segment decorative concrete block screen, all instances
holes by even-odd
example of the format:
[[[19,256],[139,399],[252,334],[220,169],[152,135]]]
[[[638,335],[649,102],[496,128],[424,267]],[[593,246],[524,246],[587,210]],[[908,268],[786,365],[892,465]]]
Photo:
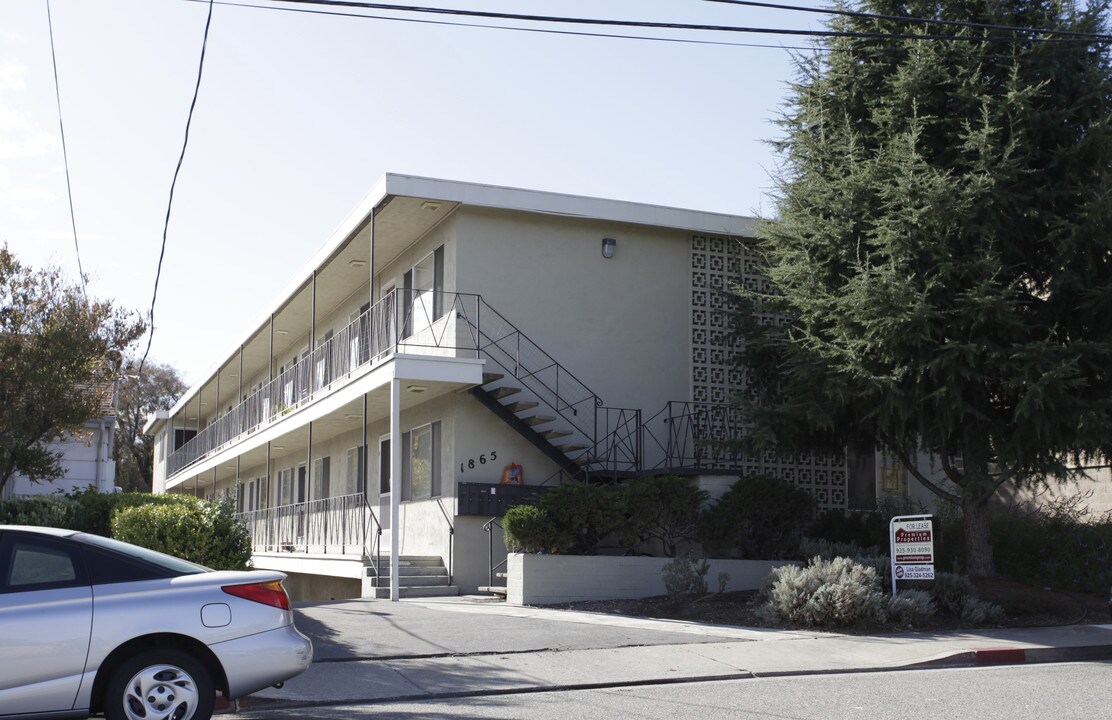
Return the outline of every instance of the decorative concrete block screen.
[[[667,594],[661,576],[662,567],[672,559],[628,556],[591,556],[545,555],[514,553],[507,557],[507,603],[519,605],[541,605],[588,600],[627,599],[657,596]],[[717,591],[717,577],[721,571],[730,574],[727,591],[759,589],[772,568],[790,561],[718,560],[711,559],[707,580],[710,591]]]
[[[769,280],[761,274],[760,259],[751,253],[741,238],[694,235],[692,239],[691,268],[691,307],[692,397],[695,402],[716,406],[733,403],[746,387],[744,373],[733,361],[738,347],[729,341],[728,302],[723,293],[736,285],[760,292],[770,290]],[[847,507],[847,467],[844,455],[803,455],[786,458],[767,452],[758,456],[721,456],[704,460],[702,468],[724,470],[737,469],[740,474],[768,474],[785,479],[812,493],[819,510]],[[705,440],[730,440],[734,429],[726,426],[726,413],[707,413],[709,427],[701,429]],[[770,323],[783,322],[778,316],[768,316],[765,320]]]

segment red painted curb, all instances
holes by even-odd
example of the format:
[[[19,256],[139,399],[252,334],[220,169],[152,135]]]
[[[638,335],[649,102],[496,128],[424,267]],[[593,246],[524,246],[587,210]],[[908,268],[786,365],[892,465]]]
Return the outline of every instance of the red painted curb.
[[[1026,650],[1019,648],[1000,647],[998,648],[989,648],[975,649],[973,652],[973,659],[976,664],[1013,664],[1026,662]]]

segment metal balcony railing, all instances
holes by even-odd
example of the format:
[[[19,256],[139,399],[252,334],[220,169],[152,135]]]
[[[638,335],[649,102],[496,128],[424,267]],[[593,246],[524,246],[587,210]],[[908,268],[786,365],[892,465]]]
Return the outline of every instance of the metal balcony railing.
[[[352,555],[368,558],[376,568],[380,565],[382,528],[363,494],[359,493],[297,503],[237,514],[236,519],[247,528],[254,552],[328,554]]]
[[[735,441],[744,436],[746,425],[743,413],[737,406],[683,401],[669,401],[663,410],[643,424],[642,441],[650,444],[663,459],[651,469],[666,471],[676,469],[735,469],[744,456]]]
[[[541,401],[570,423],[586,442],[590,464],[609,463],[609,470],[636,470],[640,461],[640,416],[637,411],[604,407],[600,398],[568,370],[476,294],[395,289],[301,360],[204,428],[168,457],[168,477],[347,383],[356,370],[385,361],[398,352],[487,359],[506,370]]]

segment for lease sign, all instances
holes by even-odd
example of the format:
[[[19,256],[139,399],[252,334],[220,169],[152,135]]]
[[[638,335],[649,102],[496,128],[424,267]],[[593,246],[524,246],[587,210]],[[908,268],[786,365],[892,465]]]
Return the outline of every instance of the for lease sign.
[[[912,564],[934,564],[932,519],[928,518],[923,519],[901,520],[897,518],[892,521],[892,536],[893,564],[897,565]]]

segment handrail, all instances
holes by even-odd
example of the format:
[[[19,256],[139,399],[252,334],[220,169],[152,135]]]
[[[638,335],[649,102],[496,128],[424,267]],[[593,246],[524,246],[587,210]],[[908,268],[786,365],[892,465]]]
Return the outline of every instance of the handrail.
[[[497,517],[492,518],[483,525],[484,530],[488,535],[488,546],[489,584],[492,588],[496,586],[494,579],[496,570],[501,567],[507,567],[508,556],[495,566],[493,556],[493,526],[497,526],[501,530],[505,530]]]
[[[364,533],[363,554],[371,564],[377,578],[380,574],[381,562],[381,538],[383,529],[364,489],[363,495],[365,510],[365,517],[369,517],[374,526],[375,532],[375,537],[373,545],[374,549],[374,560],[371,559],[371,554],[367,545],[367,537],[369,536],[366,526],[364,528]]]
[[[447,523],[449,528],[448,571],[448,584],[452,586],[453,573],[452,568],[453,554],[454,525],[451,521],[443,505],[443,501],[441,497],[436,497],[437,505]]]

